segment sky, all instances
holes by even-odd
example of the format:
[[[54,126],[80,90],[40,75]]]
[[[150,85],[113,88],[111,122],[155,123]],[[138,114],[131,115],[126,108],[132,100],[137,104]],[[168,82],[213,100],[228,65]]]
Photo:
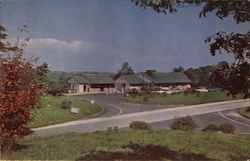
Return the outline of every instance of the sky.
[[[194,68],[207,65],[212,65],[224,60],[233,62],[233,58],[227,54],[219,54],[213,57],[209,52],[209,44],[203,42],[207,37],[219,31],[227,31],[248,32],[250,24],[236,24],[232,18],[227,18],[222,21],[216,17],[213,12],[204,18],[199,18],[200,7],[188,7],[180,9],[176,14],[160,14],[155,12],[151,9],[143,9],[137,6],[129,0],[2,0],[1,17],[1,23],[8,31],[9,39],[13,40],[19,37],[29,37],[30,41],[25,49],[26,56],[30,58],[39,57],[39,62],[47,62],[51,70],[62,71],[84,71],[115,72],[119,70],[124,62],[128,62],[136,72],[152,69],[163,72],[171,71],[175,67],[181,66],[186,69],[192,67]],[[20,33],[17,28],[21,26],[26,23],[29,32],[25,33]]]

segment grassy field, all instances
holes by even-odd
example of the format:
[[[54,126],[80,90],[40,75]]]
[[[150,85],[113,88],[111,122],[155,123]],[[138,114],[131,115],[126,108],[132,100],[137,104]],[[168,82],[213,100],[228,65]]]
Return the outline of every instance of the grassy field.
[[[192,155],[200,157],[200,155],[209,159],[209,161],[215,160],[222,161],[236,161],[245,160],[250,157],[249,149],[250,149],[249,139],[245,136],[217,133],[208,133],[195,131],[191,132],[187,132],[164,130],[150,132],[144,131],[110,131],[100,132],[78,135],[69,135],[46,138],[37,138],[30,140],[21,140],[20,143],[27,146],[20,151],[3,153],[2,159],[8,159],[31,160],[37,159],[42,160],[74,160],[82,156],[83,156],[82,160],[87,160],[91,158],[95,160],[103,160],[112,157],[120,158],[131,155],[131,148],[125,147],[127,145],[131,144],[131,142],[139,145],[134,145],[135,150],[133,155],[139,157],[147,157],[143,159],[145,160],[148,158],[155,159],[160,156],[166,160],[171,161],[180,161],[177,156],[182,157],[186,157]],[[147,145],[153,145],[146,148],[144,147]],[[89,158],[85,156],[89,154]],[[173,159],[173,157],[177,157],[177,159]],[[197,159],[200,161],[203,159]]]
[[[89,102],[70,98],[62,97],[45,97],[41,99],[41,101],[40,108],[35,108],[33,112],[33,116],[34,116],[30,123],[27,125],[32,128],[37,127],[38,127],[60,123],[61,123],[78,119],[89,117],[101,111],[100,107],[96,105],[91,105]],[[78,114],[74,114],[70,112],[70,109],[65,109],[61,108],[61,107],[63,100],[67,100],[72,101],[72,106],[80,108],[80,113]]]
[[[168,95],[157,95],[149,96],[148,100],[147,101],[143,100],[143,97],[145,96],[141,96],[131,97],[131,96],[124,98],[125,100],[133,102],[143,103],[160,104],[179,105],[189,105],[206,103],[215,102],[232,100],[238,98],[228,97],[225,92],[208,92],[210,93],[191,94],[186,95],[182,94]],[[242,97],[237,97],[240,98]]]

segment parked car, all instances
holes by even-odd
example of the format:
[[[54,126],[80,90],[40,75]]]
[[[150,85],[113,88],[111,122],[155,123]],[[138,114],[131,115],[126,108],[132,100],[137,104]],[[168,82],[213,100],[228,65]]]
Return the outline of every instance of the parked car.
[[[208,89],[204,88],[196,88],[198,89],[194,89],[198,92],[204,93],[208,92]]]
[[[208,91],[211,92],[219,92],[223,90],[220,88],[209,88]]]

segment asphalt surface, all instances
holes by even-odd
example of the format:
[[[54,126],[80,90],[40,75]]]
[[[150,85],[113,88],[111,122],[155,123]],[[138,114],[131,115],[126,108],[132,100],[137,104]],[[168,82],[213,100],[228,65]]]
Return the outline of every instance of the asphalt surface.
[[[237,110],[228,110],[226,111],[203,114],[192,116],[193,120],[197,123],[198,127],[198,129],[202,129],[209,125],[209,124],[213,124],[218,126],[222,123],[227,123],[232,124],[235,128],[235,132],[239,134],[246,134],[250,136],[250,119],[248,119],[239,115],[236,111]],[[167,120],[158,122],[150,123],[151,126],[155,129],[170,129],[170,127],[174,119],[170,119],[172,120]]]
[[[225,122],[233,124],[236,128],[236,133],[249,133],[249,120],[238,116],[234,112],[236,108],[242,107],[249,106],[249,100],[242,100],[222,102],[180,107],[174,107],[176,108],[165,106],[144,105],[130,104],[133,106],[121,106],[125,101],[118,99],[121,96],[93,96],[89,95],[83,97],[88,100],[94,98],[98,104],[105,104],[106,111],[103,115],[98,118],[91,119],[87,120],[79,120],[61,124],[54,125],[33,129],[35,131],[35,135],[42,136],[47,136],[60,134],[72,132],[77,133],[91,132],[101,130],[105,130],[109,127],[113,127],[116,126],[120,128],[127,128],[132,121],[144,121],[150,123],[155,128],[169,128],[173,119],[189,115],[193,117],[201,129],[211,123],[218,124]],[[81,96],[79,96],[79,100],[84,98]],[[119,106],[118,108],[112,106]],[[111,106],[107,105],[111,103]],[[136,112],[139,110],[141,112]],[[146,109],[146,111],[142,110]]]
[[[73,97],[89,101],[91,100],[95,100],[95,102],[105,109],[104,113],[97,117],[102,118],[109,117],[126,114],[147,111],[171,108],[177,107],[178,106],[170,105],[156,105],[131,103],[122,99],[124,97],[121,95],[105,95],[101,94],[103,95],[87,95],[73,96]],[[192,116],[192,117],[195,121],[200,129],[206,128],[205,127],[209,124],[214,124],[218,126],[222,123],[228,123],[232,124],[235,128],[237,133],[250,133],[250,119],[245,118],[240,115],[235,111],[237,110],[228,110],[226,111],[218,112],[218,111],[211,113],[203,114]],[[167,120],[158,122],[150,123],[153,128],[156,129],[169,129],[173,121],[173,119],[169,120]]]
[[[94,95],[90,94],[92,95],[85,95],[69,96],[75,98],[89,101],[94,100],[96,104],[97,104],[101,107],[104,108],[104,112],[100,115],[97,117],[102,118],[109,117],[126,114],[139,112],[156,110],[170,108],[178,107],[174,105],[156,105],[132,103],[124,100],[122,98],[124,97],[121,95],[112,95],[98,94]]]

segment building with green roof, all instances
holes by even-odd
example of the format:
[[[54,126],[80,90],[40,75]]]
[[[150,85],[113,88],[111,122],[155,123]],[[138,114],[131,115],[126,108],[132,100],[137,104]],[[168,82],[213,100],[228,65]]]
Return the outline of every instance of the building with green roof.
[[[115,83],[113,79],[112,75],[108,74],[83,74],[81,75],[77,75],[68,80],[69,89],[69,93],[106,93],[110,92],[110,93],[115,91]]]
[[[124,93],[127,91],[132,89],[141,90],[142,87],[148,86],[160,88],[171,87],[170,89],[177,87],[182,90],[184,90],[191,87],[191,82],[185,74],[181,72],[173,72],[169,73],[157,72],[153,70],[149,70],[141,73],[133,74],[124,74],[115,80],[111,74],[87,74],[77,75],[68,80],[69,89],[69,93],[112,93],[116,92],[120,93]]]
[[[153,70],[148,70],[148,71],[136,74],[127,75],[123,75],[118,78],[115,83],[117,91],[123,93],[126,91],[133,89],[139,90],[143,87],[145,86],[149,86],[158,88],[171,87],[170,90],[176,87],[177,91],[178,89],[183,91],[184,90],[191,87],[191,85],[192,81],[188,79],[188,78],[184,73],[180,72],[173,72],[169,73],[157,72]]]
[[[123,93],[128,90],[134,89],[139,90],[144,86],[151,84],[151,81],[149,80],[145,80],[145,78],[138,74],[131,74],[127,75],[122,75],[117,79],[115,84],[116,86],[117,91],[121,93]]]
[[[142,76],[150,80],[154,85],[159,86],[167,86],[182,85],[191,84],[192,82],[192,81],[188,79],[187,75],[186,75],[182,72],[173,72],[167,73],[152,71],[148,71],[141,73]]]

